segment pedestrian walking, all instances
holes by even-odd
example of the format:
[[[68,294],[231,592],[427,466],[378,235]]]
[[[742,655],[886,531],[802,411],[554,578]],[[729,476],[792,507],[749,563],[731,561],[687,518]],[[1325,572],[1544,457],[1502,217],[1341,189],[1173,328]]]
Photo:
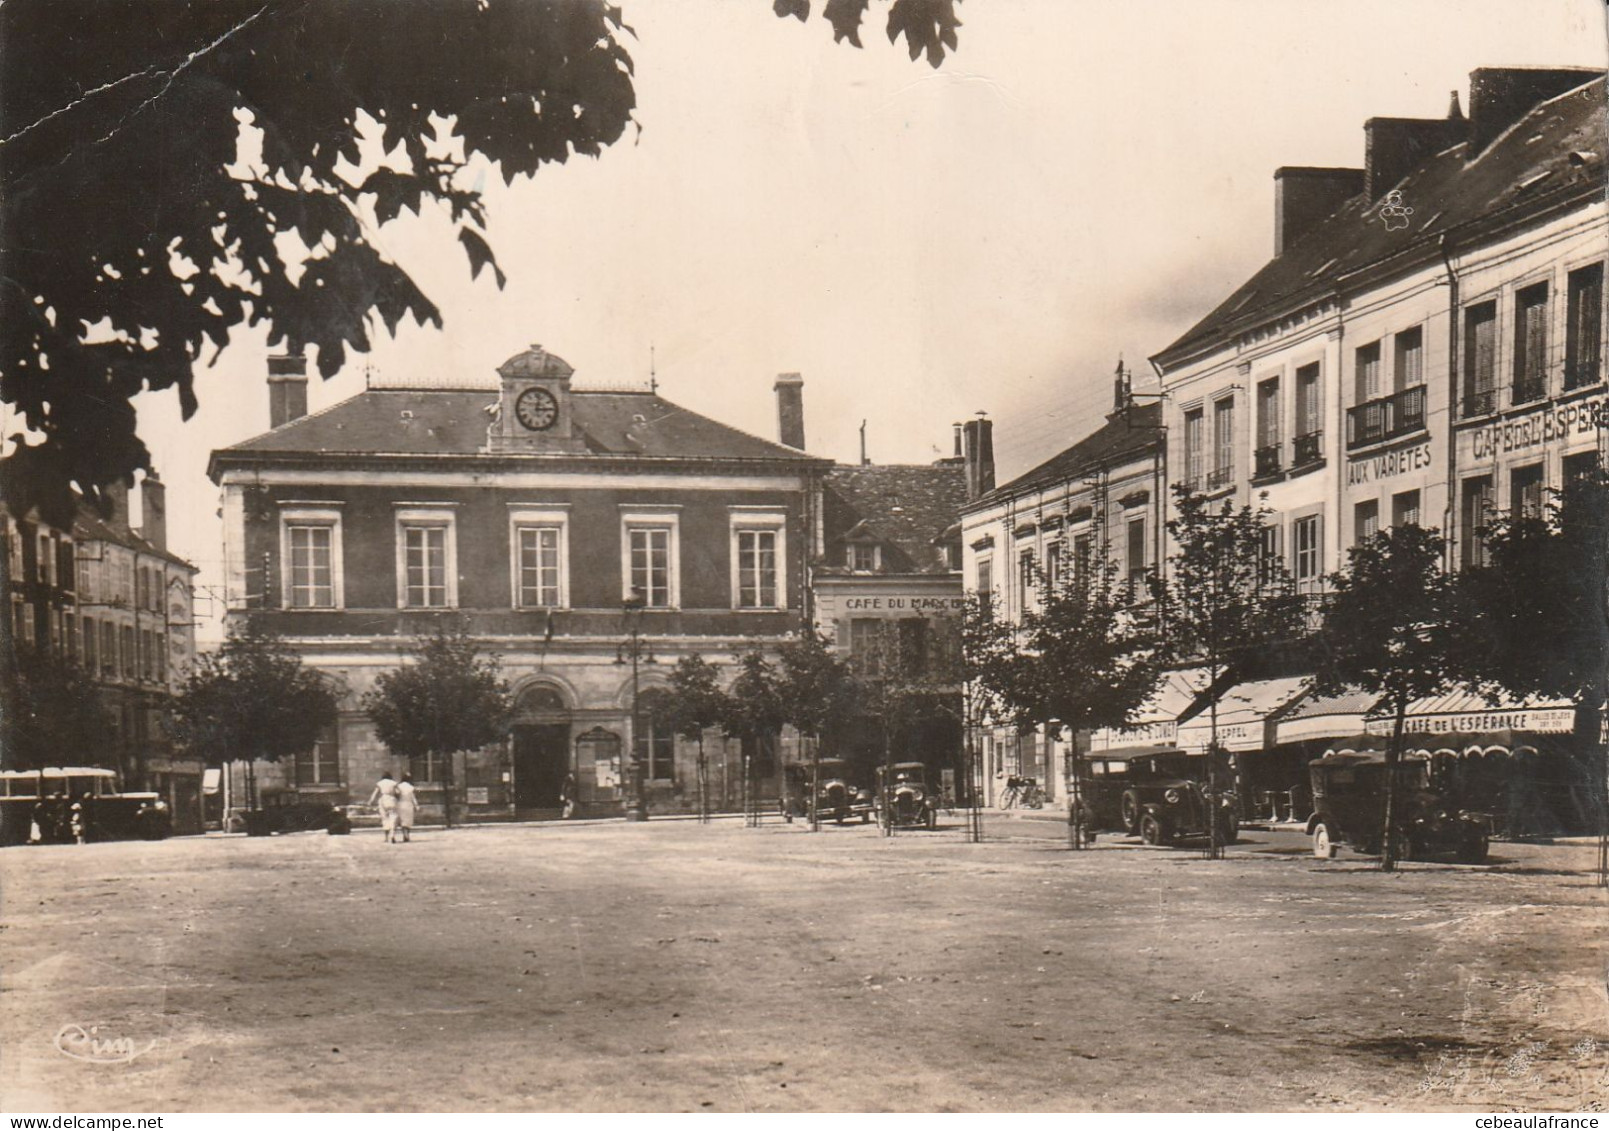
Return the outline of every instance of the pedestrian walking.
[[[371,794],[368,804],[377,807],[386,843],[394,843],[397,811],[397,791],[398,783],[387,770],[382,775]]]
[[[404,772],[396,786],[396,823],[403,842],[411,841],[411,830],[414,824],[417,812],[416,790],[409,772]]]
[[[561,819],[570,819],[575,812],[576,804],[577,783],[574,773],[567,773],[561,786],[560,796],[561,808]]]

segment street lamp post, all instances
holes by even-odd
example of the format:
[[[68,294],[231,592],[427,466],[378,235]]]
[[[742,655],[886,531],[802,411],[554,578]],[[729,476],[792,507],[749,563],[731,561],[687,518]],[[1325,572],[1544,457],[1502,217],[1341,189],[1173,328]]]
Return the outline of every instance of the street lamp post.
[[[627,637],[617,648],[616,664],[631,664],[631,705],[628,729],[628,759],[626,769],[626,820],[631,821],[646,821],[648,816],[643,776],[644,770],[639,757],[636,741],[638,729],[638,706],[640,687],[640,663],[654,663],[651,651],[641,635],[641,614],[645,603],[640,591],[634,590],[622,605]]]

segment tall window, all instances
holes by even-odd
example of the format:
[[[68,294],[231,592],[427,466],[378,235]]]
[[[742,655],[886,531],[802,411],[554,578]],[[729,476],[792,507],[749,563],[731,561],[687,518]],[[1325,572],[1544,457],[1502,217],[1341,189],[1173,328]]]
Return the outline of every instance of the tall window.
[[[1088,575],[1093,549],[1093,536],[1088,532],[1075,535],[1072,546],[1073,560],[1073,566],[1076,576],[1081,580]]]
[[[79,649],[79,636],[76,615],[71,612],[65,612],[63,618],[63,629],[62,636],[65,646],[66,655],[69,660],[76,663],[78,659]]]
[[[449,769],[451,755],[429,752],[409,758],[409,771],[417,783],[436,782],[445,782]]]
[[[1544,281],[1519,291],[1516,295],[1512,401],[1517,404],[1540,399],[1546,392],[1548,285]]]
[[[1203,484],[1205,450],[1204,445],[1204,426],[1205,416],[1203,408],[1198,407],[1185,412],[1184,423],[1185,484],[1192,490],[1199,490]]]
[[[1599,464],[1598,454],[1593,450],[1564,457],[1562,464],[1563,482],[1567,485],[1582,479],[1590,478],[1597,472]]]
[[[671,529],[667,526],[634,526],[629,529],[630,581],[631,587],[642,599],[646,607],[657,608],[671,607]]]
[[[1483,529],[1490,520],[1493,507],[1493,478],[1487,474],[1463,480],[1460,507],[1460,560],[1464,567],[1484,565],[1486,553]]]
[[[1378,500],[1367,500],[1354,505],[1354,544],[1365,543],[1379,533],[1380,508]]]
[[[1147,557],[1146,518],[1142,515],[1128,521],[1126,525],[1126,576],[1130,584],[1136,586],[1143,584],[1147,570]]]
[[[124,626],[121,630],[120,638],[121,668],[123,676],[128,679],[134,679],[138,676],[136,653],[136,644],[133,626]]]
[[[405,605],[411,608],[447,607],[447,530],[445,526],[423,526],[409,525],[404,527],[405,581]]]
[[[927,671],[929,646],[929,626],[927,620],[920,618],[905,618],[894,622],[898,647],[898,660],[900,673],[909,677],[921,676]]]
[[[977,574],[976,589],[980,596],[986,599],[993,594],[992,560],[988,558],[979,558],[976,567]]]
[[[1599,263],[1571,272],[1568,278],[1565,387],[1569,389],[1594,384],[1599,380],[1601,371],[1603,296],[1603,265]]]
[[[672,706],[667,692],[659,688],[652,688],[642,693],[637,703],[633,730],[635,754],[649,780],[673,781],[675,776]]]
[[[1394,340],[1393,390],[1398,392],[1424,383],[1424,370],[1423,331],[1420,326],[1396,333]]]
[[[1293,526],[1294,556],[1294,579],[1299,582],[1312,582],[1320,576],[1321,543],[1319,515],[1310,515],[1296,520]]]
[[[738,608],[772,609],[779,607],[777,578],[778,574],[777,552],[778,532],[770,529],[760,530],[737,530]]]
[[[1280,451],[1282,436],[1281,422],[1282,408],[1278,377],[1260,382],[1257,388],[1257,470],[1259,474],[1268,474],[1279,470],[1281,464]]]
[[[1046,552],[1045,573],[1047,584],[1053,589],[1060,583],[1062,572],[1062,565],[1063,547],[1061,541],[1054,541],[1046,545]]]
[[[1209,483],[1209,487],[1225,486],[1232,482],[1234,475],[1234,404],[1233,397],[1214,402],[1214,468]]]
[[[875,618],[855,618],[850,621],[850,653],[852,666],[862,677],[875,678],[882,674],[882,637],[883,621]]]
[[[311,749],[297,754],[294,761],[295,783],[298,787],[339,784],[338,746],[337,729],[332,725],[322,729]]]
[[[1540,518],[1543,514],[1543,466],[1539,463],[1514,469],[1511,474],[1510,508],[1515,517],[1530,518]]]
[[[553,608],[561,605],[560,573],[561,569],[561,529],[556,526],[518,527],[516,531],[518,554],[518,603],[521,608]]]
[[[118,654],[117,633],[115,624],[109,621],[102,621],[100,625],[101,645],[101,668],[103,675],[116,677],[118,670]]]
[[[1018,557],[1018,608],[1023,609],[1027,608],[1036,579],[1036,563],[1033,548],[1020,550]]]
[[[1315,363],[1299,368],[1296,373],[1296,413],[1297,421],[1296,432],[1299,437],[1318,434],[1322,428],[1322,411],[1319,363]]]
[[[1280,576],[1282,560],[1281,535],[1281,526],[1270,524],[1262,528],[1258,570],[1258,580],[1261,585],[1270,585]]]
[[[1421,526],[1421,507],[1420,492],[1415,490],[1394,494],[1392,502],[1392,521],[1394,526]]]
[[[327,525],[287,525],[286,536],[289,546],[289,563],[290,607],[295,608],[334,608],[332,527]]]
[[[1382,395],[1381,370],[1381,343],[1376,341],[1357,348],[1355,356],[1355,403],[1361,404],[1375,399]]]
[[[1464,351],[1463,360],[1464,376],[1463,407],[1461,415],[1466,417],[1491,413],[1495,408],[1496,354],[1496,301],[1489,301],[1468,308],[1465,313]]]
[[[99,667],[99,653],[96,621],[87,616],[82,618],[83,656],[84,671],[92,677],[98,673]]]

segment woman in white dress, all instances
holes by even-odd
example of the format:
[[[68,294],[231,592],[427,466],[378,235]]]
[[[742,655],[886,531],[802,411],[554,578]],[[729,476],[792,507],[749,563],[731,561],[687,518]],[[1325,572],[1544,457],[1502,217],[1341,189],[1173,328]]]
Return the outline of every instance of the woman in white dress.
[[[417,812],[416,790],[409,773],[404,771],[400,781],[396,783],[396,826],[403,842],[411,841],[411,832]]]
[[[378,808],[385,841],[390,844],[394,842],[397,815],[398,783],[388,771],[383,773],[370,797],[368,804]]]

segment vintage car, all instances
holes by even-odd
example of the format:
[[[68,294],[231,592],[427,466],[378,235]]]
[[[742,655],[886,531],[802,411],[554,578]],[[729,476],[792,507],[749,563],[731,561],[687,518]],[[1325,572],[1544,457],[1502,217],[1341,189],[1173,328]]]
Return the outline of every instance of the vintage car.
[[[1105,755],[1086,758],[1082,764],[1080,818],[1088,838],[1101,831],[1137,835],[1147,844],[1171,844],[1182,839],[1210,837],[1209,808],[1216,808],[1219,844],[1233,844],[1237,840],[1239,819],[1231,769],[1226,755],[1216,755],[1216,806],[1208,806],[1207,791],[1209,768],[1212,764],[1205,754],[1191,754],[1175,748],[1125,756]]]
[[[878,767],[878,787],[873,803],[878,821],[886,827],[920,827],[932,830],[937,828],[938,792],[929,781],[926,766],[921,762],[902,762]]]
[[[779,807],[785,820],[810,817],[811,783],[813,775],[817,781],[814,803],[820,820],[842,823],[857,817],[864,823],[870,821],[873,805],[870,791],[851,784],[847,760],[838,758],[822,758],[815,762],[788,763],[784,768],[783,793]]]
[[[1334,859],[1341,844],[1365,854],[1379,854],[1383,848],[1386,766],[1383,751],[1332,751],[1310,763],[1314,811],[1306,824],[1316,858]],[[1398,761],[1393,821],[1399,854],[1406,859],[1449,857],[1461,863],[1483,863],[1487,853],[1491,815],[1458,808],[1449,790],[1435,780],[1429,760],[1411,757]]]
[[[0,844],[21,844],[37,838],[41,843],[70,843],[81,835],[84,840],[161,839],[171,834],[171,814],[165,801],[155,792],[120,792],[116,789],[117,775],[113,770],[96,767],[49,767],[32,771],[11,770],[0,772]]]

